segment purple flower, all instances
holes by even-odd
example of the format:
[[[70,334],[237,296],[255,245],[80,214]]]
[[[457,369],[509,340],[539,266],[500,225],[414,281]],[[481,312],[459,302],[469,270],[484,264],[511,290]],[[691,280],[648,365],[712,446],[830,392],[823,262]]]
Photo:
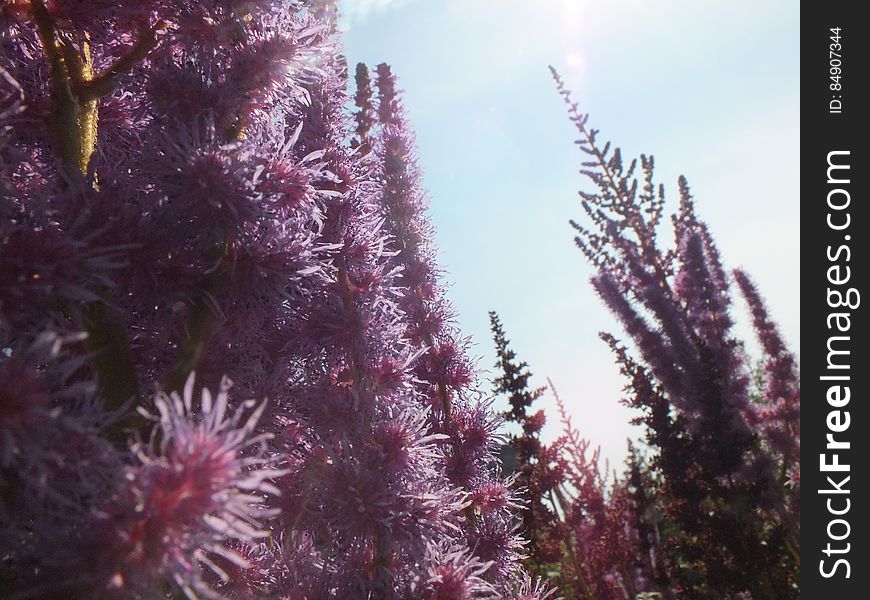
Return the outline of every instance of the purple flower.
[[[679,210],[672,217],[674,247],[664,249],[658,241],[664,206],[664,187],[654,184],[654,160],[644,156],[625,165],[619,150],[597,141],[598,131],[587,126],[589,116],[581,113],[555,71],[558,90],[568,104],[570,117],[580,135],[579,146],[584,155],[583,172],[592,183],[592,190],[580,192],[589,225],[572,222],[580,249],[598,272],[591,284],[628,334],[631,350],[609,334],[601,334],[615,354],[622,373],[629,378],[625,403],[642,410],[647,440],[654,452],[652,466],[656,501],[677,533],[671,533],[669,575],[685,593],[702,597],[743,593],[751,581],[753,596],[764,597],[797,587],[798,506],[796,490],[786,485],[788,476],[799,483],[799,386],[793,357],[786,349],[754,286],[740,270],[733,275],[747,301],[764,354],[764,393],[755,396],[749,387],[751,369],[731,316],[731,284],[708,227],[696,217],[694,200],[684,177],[679,178]],[[628,595],[633,579],[647,584],[664,576],[659,568],[648,568],[644,577],[613,576],[611,584]],[[693,578],[685,569],[690,562],[692,571],[703,575]],[[641,519],[636,531],[649,527]]]
[[[431,583],[445,547],[471,592],[509,584],[518,572],[509,495],[491,466],[499,440],[491,408],[480,401],[473,368],[440,286],[415,146],[389,68],[377,71],[378,102],[361,76],[358,140],[352,139],[345,63],[339,51],[334,6],[329,2],[234,1],[77,2],[37,0],[0,9],[0,262],[0,538],[8,549],[9,580],[24,593],[136,598],[178,593],[209,597],[408,598]],[[482,562],[469,542],[482,524],[470,518],[473,494],[500,532],[499,568],[479,582]],[[230,398],[226,378],[234,380],[234,397],[269,399],[260,406]]]
[[[86,588],[121,596],[147,592],[159,580],[171,581],[188,594],[213,595],[201,571],[204,567],[225,581],[227,575],[215,560],[217,556],[241,567],[247,563],[226,543],[233,540],[252,542],[267,535],[260,522],[276,513],[265,507],[267,496],[280,494],[269,480],[281,475],[281,471],[269,468],[274,459],[264,457],[267,433],[255,434],[255,427],[264,407],[247,401],[228,415],[229,382],[225,382],[216,397],[203,388],[200,401],[194,402],[194,382],[192,374],[182,394],[160,395],[155,399],[158,423],[149,441],[132,447],[139,463],[126,468],[125,482],[116,496],[98,509],[88,526],[94,532],[75,567],[93,566],[84,581]],[[67,573],[76,588],[82,578],[71,568]]]

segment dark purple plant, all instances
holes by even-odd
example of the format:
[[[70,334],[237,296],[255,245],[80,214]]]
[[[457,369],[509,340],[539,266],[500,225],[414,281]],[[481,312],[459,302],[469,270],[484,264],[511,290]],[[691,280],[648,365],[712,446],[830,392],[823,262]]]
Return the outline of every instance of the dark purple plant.
[[[668,598],[669,583],[660,558],[661,538],[651,496],[652,488],[650,472],[633,449],[627,475],[621,480],[608,474],[608,467],[575,428],[559,396],[550,383],[550,389],[557,403],[562,425],[562,434],[553,444],[544,444],[539,437],[546,418],[542,410],[531,412],[532,404],[545,393],[546,388],[533,389],[529,383],[531,374],[526,363],[517,359],[496,313],[490,311],[490,321],[497,352],[499,375],[494,381],[495,393],[507,397],[510,408],[505,414],[506,421],[518,423],[522,431],[512,436],[503,453],[513,468],[522,500],[522,533],[529,542],[525,563],[529,571],[550,579],[567,597],[594,600],[633,600],[640,594],[657,594]]]
[[[748,278],[739,270],[734,276],[749,304],[764,356],[766,388],[762,398],[755,398],[749,389],[750,373],[742,342],[735,336],[730,311],[730,282],[707,226],[697,218],[686,178],[679,179],[679,211],[672,217],[675,245],[666,251],[659,246],[658,234],[664,211],[664,187],[654,184],[654,159],[645,155],[625,166],[618,148],[597,144],[597,130],[587,128],[588,115],[579,113],[557,73],[552,71],[580,136],[578,143],[585,156],[582,172],[593,182],[593,191],[581,191],[582,205],[591,225],[572,224],[578,232],[576,243],[598,272],[591,282],[628,334],[634,353],[608,334],[602,336],[614,351],[623,374],[629,379],[627,403],[644,411],[649,443],[656,451],[653,466],[661,480],[660,502],[676,530],[670,537],[670,568],[679,597],[706,598],[748,593],[757,600],[797,597],[799,562],[798,504],[799,386],[795,365]]]
[[[0,591],[4,597],[163,598],[167,597],[294,598],[543,598],[549,592],[529,581],[518,561],[522,543],[514,532],[512,494],[495,465],[497,419],[479,394],[438,285],[411,136],[402,120],[390,74],[379,72],[378,122],[356,130],[366,144],[352,143],[346,69],[336,38],[334,3],[313,1],[79,2],[34,0],[4,3],[0,9],[0,166],[0,548]]]
[[[510,408],[504,413],[505,421],[519,426],[520,431],[510,437],[502,452],[505,464],[511,466],[524,502],[521,513],[523,535],[529,542],[527,549],[528,557],[527,564],[532,571],[541,574],[545,573],[547,563],[557,562],[561,553],[557,547],[553,552],[551,531],[559,520],[550,500],[558,487],[563,484],[563,474],[555,464],[553,449],[545,446],[540,439],[540,433],[545,423],[545,416],[542,410],[531,412],[532,404],[543,395],[545,388],[531,388],[529,381],[531,373],[526,362],[517,360],[497,313],[490,311],[489,316],[497,357],[496,367],[499,374],[493,381],[494,394],[506,397]]]

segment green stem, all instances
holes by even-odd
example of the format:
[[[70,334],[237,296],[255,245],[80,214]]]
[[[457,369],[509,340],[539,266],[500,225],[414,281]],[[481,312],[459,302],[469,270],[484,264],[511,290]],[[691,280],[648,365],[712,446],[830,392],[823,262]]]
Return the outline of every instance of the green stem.
[[[99,76],[95,75],[87,33],[63,34],[57,31],[52,18],[42,0],[32,0],[31,5],[44,55],[49,66],[53,87],[52,91],[53,109],[51,124],[58,153],[64,163],[75,167],[83,174],[87,174],[90,159],[95,149],[97,134],[99,99],[114,90],[121,75],[131,70],[144,59],[157,43],[157,31],[166,25],[161,21],[141,32],[139,38],[130,51],[119,59]]]
[[[199,371],[206,355],[206,349],[215,323],[215,310],[210,300],[217,297],[225,282],[229,252],[229,242],[223,246],[218,267],[203,279],[195,292],[187,324],[186,336],[181,342],[179,352],[175,364],[165,382],[166,392],[178,392],[182,390],[191,372]]]
[[[88,335],[85,342],[87,349],[91,355],[90,363],[97,376],[98,395],[102,399],[105,410],[112,412],[120,410],[127,402],[139,400],[138,382],[133,357],[125,327],[121,324],[120,315],[111,315],[109,305],[102,301],[96,301],[84,305],[81,310],[82,324]],[[129,419],[121,419],[109,430],[108,437],[122,443],[125,439],[125,427],[129,425]]]
[[[93,79],[93,65],[87,34],[75,33],[63,35],[56,30],[54,22],[42,0],[32,0],[31,5],[44,56],[48,64],[52,82],[52,99],[53,107],[50,126],[54,134],[56,149],[61,161],[86,175],[96,142],[98,113],[98,96],[85,97],[80,94],[80,89]],[[90,362],[97,379],[98,393],[108,411],[119,411],[126,403],[139,397],[138,382],[127,334],[119,315],[110,315],[108,297],[102,300],[88,303],[81,307],[82,327],[87,333],[86,347],[91,355]],[[119,420],[108,432],[107,436],[123,444],[125,436],[123,420]]]
[[[54,133],[56,146],[59,156],[64,163],[75,167],[83,174],[87,174],[88,164],[96,144],[98,99],[81,99],[77,96],[75,88],[92,79],[93,71],[89,45],[85,36],[79,36],[79,49],[74,48],[68,40],[62,41],[55,30],[54,23],[42,0],[33,0],[31,4],[44,55],[49,66],[53,86],[52,91],[53,109],[51,127]]]

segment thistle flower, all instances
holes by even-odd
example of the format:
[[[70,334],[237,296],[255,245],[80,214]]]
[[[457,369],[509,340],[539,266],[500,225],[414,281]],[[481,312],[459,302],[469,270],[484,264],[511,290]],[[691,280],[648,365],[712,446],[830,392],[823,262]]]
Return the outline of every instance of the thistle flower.
[[[13,538],[23,529],[15,514],[22,516],[25,523],[28,515],[42,512],[52,521],[77,508],[74,498],[95,499],[106,493],[118,475],[110,472],[120,466],[108,442],[96,435],[117,416],[102,412],[95,400],[95,390],[91,382],[77,380],[77,374],[84,363],[72,351],[84,338],[81,334],[60,335],[46,331],[29,344],[2,342],[3,350],[0,354],[0,489],[0,520]]]
[[[275,459],[264,456],[269,433],[255,434],[255,427],[265,405],[246,401],[228,415],[229,381],[225,381],[216,397],[203,388],[199,402],[194,402],[194,379],[191,375],[182,394],[159,394],[154,402],[159,414],[152,438],[133,447],[138,463],[126,468],[125,481],[118,493],[95,513],[82,536],[81,555],[68,566],[61,580],[71,588],[111,597],[148,596],[160,582],[170,582],[189,597],[217,596],[202,576],[203,567],[225,581],[228,574],[214,561],[217,556],[241,567],[247,563],[226,544],[233,540],[252,542],[268,534],[260,528],[260,520],[276,514],[265,505],[269,495],[278,495],[278,490],[269,480],[283,473],[270,467]]]
[[[479,402],[471,365],[438,284],[412,139],[404,122],[369,124],[367,152],[351,144],[346,67],[337,42],[333,2],[224,1],[82,3],[35,1],[0,8],[0,162],[5,168],[0,187],[0,329],[6,395],[0,402],[0,474],[4,555],[0,595],[72,594],[93,597],[161,597],[170,592],[209,597],[408,598],[431,577],[435,546],[470,557],[471,494],[487,506],[487,516],[510,530],[510,495],[486,494],[500,479],[491,471],[497,439],[492,411]],[[52,359],[30,360],[26,347],[46,331],[61,338],[84,333]],[[233,378],[235,396],[271,399],[265,409],[229,398],[224,377]],[[498,586],[519,571],[502,551]],[[468,558],[470,589],[475,589],[479,559]],[[201,387],[221,392],[199,394],[189,377],[195,371]],[[460,459],[468,476],[451,479]]]
[[[540,579],[536,579],[526,576],[523,580],[519,588],[511,597],[514,600],[559,600],[559,597],[555,596],[557,590],[548,586]]]
[[[433,600],[469,600],[479,598],[497,598],[495,589],[482,577],[492,564],[483,562],[465,549],[439,546],[429,546],[428,553],[430,566],[427,573],[427,577],[420,587],[420,597]]]

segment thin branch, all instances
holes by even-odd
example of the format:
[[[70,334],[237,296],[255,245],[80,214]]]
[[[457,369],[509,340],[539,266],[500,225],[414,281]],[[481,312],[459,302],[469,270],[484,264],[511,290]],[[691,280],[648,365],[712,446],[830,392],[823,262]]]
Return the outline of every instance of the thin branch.
[[[157,32],[165,28],[167,24],[161,20],[156,23],[151,27],[141,31],[138,39],[129,52],[120,58],[103,73],[89,81],[83,82],[80,92],[81,99],[98,99],[112,92],[115,88],[120,77],[131,70],[144,59],[156,45],[159,40]]]

